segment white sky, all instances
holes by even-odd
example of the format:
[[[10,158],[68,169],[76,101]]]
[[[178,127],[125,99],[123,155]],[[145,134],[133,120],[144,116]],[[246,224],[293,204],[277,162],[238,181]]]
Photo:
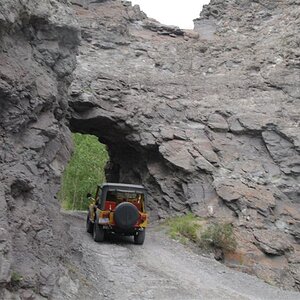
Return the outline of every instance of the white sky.
[[[153,18],[166,25],[174,25],[178,26],[183,29],[193,29],[193,19],[199,17],[199,14],[202,9],[203,5],[207,4],[211,1],[209,0],[154,0],[131,0],[132,4],[136,4],[140,5],[141,10],[145,12],[147,16]]]

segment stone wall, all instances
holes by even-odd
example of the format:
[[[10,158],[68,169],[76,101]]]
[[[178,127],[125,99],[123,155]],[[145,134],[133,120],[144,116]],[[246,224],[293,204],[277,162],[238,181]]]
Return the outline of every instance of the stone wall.
[[[79,29],[71,9],[64,0],[60,1],[39,0],[35,1],[20,1],[8,0],[0,3],[0,157],[0,281],[0,287],[14,288],[13,284],[19,284],[18,278],[23,278],[18,287],[30,288],[45,296],[49,296],[56,282],[58,275],[63,273],[61,262],[69,251],[68,244],[70,238],[67,234],[67,227],[59,213],[60,208],[56,197],[60,184],[60,178],[65,165],[71,155],[72,143],[66,121],[68,102],[67,89],[72,79],[71,75],[76,63],[77,46],[79,42]],[[0,299],[7,299],[8,295],[1,288]]]

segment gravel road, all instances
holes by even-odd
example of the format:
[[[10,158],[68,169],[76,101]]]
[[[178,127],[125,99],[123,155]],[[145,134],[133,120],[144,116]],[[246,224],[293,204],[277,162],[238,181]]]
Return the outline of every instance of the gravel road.
[[[300,293],[284,291],[269,285],[254,277],[228,268],[215,260],[198,255],[186,247],[167,237],[159,225],[153,225],[148,229],[145,243],[142,247],[134,244],[131,238],[123,238],[111,237],[103,243],[95,243],[90,235],[86,233],[83,215],[78,213],[65,214],[71,225],[71,233],[76,241],[73,246],[74,252],[71,262],[80,270],[81,274],[77,279],[81,277],[81,287],[76,289],[76,299],[128,299],[132,300],[139,299],[182,300],[211,299],[271,299],[300,300]],[[67,299],[66,295],[58,298]]]

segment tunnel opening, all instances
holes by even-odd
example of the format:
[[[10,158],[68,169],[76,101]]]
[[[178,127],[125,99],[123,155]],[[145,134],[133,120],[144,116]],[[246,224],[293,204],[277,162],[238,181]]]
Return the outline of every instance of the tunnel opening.
[[[72,102],[74,111],[70,123],[70,128],[72,132],[78,132],[84,134],[93,134],[101,143],[106,145],[109,158],[105,168],[105,173],[106,181],[110,182],[130,184],[140,184],[146,187],[148,195],[147,204],[147,209],[152,220],[171,217],[169,216],[175,214],[180,214],[191,211],[200,215],[206,215],[207,213],[205,208],[215,195],[210,180],[207,175],[200,172],[190,172],[179,167],[175,162],[170,159],[168,160],[160,146],[161,142],[156,140],[148,131],[141,132],[129,123],[127,118],[118,118],[115,111],[112,115],[106,110],[101,109],[98,107],[78,107],[76,102]],[[171,156],[176,155],[176,151]]]
[[[160,157],[157,145],[141,145],[139,137],[132,127],[127,125],[126,122],[113,119],[108,116],[104,116],[104,112],[99,113],[95,108],[90,108],[84,112],[80,111],[74,114],[70,122],[70,128],[73,133],[89,134],[97,137],[98,141],[107,147],[108,159],[104,170],[106,182],[133,184],[143,185],[146,187],[148,195],[147,204],[147,209],[150,213],[151,219],[157,219],[159,216],[159,210],[169,210],[169,204],[164,200],[162,189],[158,183],[152,171],[160,165],[161,157]],[[162,178],[164,176],[159,169]]]

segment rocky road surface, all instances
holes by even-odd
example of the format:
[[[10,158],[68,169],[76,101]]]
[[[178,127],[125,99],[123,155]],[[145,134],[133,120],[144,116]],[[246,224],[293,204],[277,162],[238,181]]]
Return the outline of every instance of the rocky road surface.
[[[141,246],[134,245],[131,238],[110,237],[103,243],[95,243],[90,235],[86,233],[84,215],[80,213],[69,213],[64,215],[72,226],[70,230],[75,241],[73,247],[74,251],[72,262],[81,273],[77,278],[77,288],[73,288],[73,296],[67,293],[56,298],[89,299],[181,299],[277,299],[300,299],[300,293],[284,291],[263,282],[255,277],[232,270],[212,259],[201,256],[166,236],[162,227],[158,224],[154,224],[148,229],[145,244]],[[79,281],[82,286],[78,286]]]

